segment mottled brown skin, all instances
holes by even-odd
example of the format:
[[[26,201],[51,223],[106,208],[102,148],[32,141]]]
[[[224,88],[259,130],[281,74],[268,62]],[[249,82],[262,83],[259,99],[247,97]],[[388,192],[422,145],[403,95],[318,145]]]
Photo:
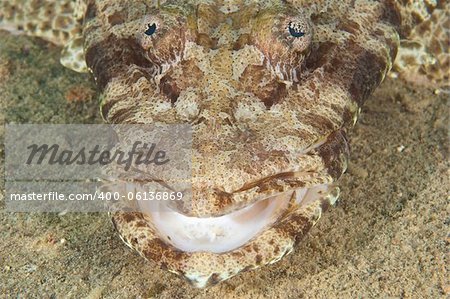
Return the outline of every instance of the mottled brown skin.
[[[428,1],[360,0],[333,1],[329,0],[243,1],[160,1],[160,6],[146,1],[83,0],[83,33],[86,62],[102,92],[101,111],[106,121],[113,123],[147,123],[160,122],[168,124],[189,123],[194,129],[192,182],[194,199],[190,206],[178,205],[178,211],[187,215],[201,217],[224,215],[277,193],[335,183],[345,170],[349,152],[346,134],[356,121],[361,106],[390,70],[399,44],[399,34],[406,36],[434,10],[443,5],[439,0],[437,6]],[[273,226],[269,227],[243,246],[221,254],[208,252],[183,252],[165,241],[155,229],[149,216],[141,213],[114,213],[113,221],[123,240],[145,258],[170,271],[178,274],[197,287],[213,285],[238,273],[278,261],[293,249],[337,197],[330,188],[329,193],[320,194],[315,201],[306,206],[291,205]],[[302,37],[294,38],[287,29],[292,22],[304,32]],[[153,36],[144,33],[153,23],[158,28]]]
[[[386,7],[375,3],[367,8],[372,14],[371,26],[345,20],[334,26],[344,34],[354,32],[341,41],[327,32],[316,34],[313,41],[304,49],[296,50],[287,36],[280,34],[284,27],[276,25],[291,17],[294,10],[319,24],[329,19],[313,15],[312,7],[301,11],[288,4],[266,4],[267,8],[243,8],[229,16],[220,12],[218,17],[213,6],[199,6],[197,14],[204,18],[194,19],[196,8],[188,4],[184,7],[177,1],[177,11],[168,13],[163,11],[170,2],[158,9],[142,7],[122,23],[136,27],[136,31],[128,29],[121,35],[116,21],[111,25],[109,15],[89,19],[85,25],[86,59],[104,93],[102,111],[107,121],[118,123],[141,123],[154,122],[175,123],[186,122],[194,125],[195,132],[194,147],[196,151],[194,167],[194,187],[198,200],[202,199],[197,210],[190,211],[191,215],[206,216],[223,214],[237,208],[237,203],[248,204],[258,192],[243,186],[287,172],[295,173],[312,171],[323,174],[310,184],[331,182],[337,179],[345,168],[345,163],[333,164],[339,158],[323,157],[316,154],[291,156],[295,151],[299,152],[340,130],[344,136],[346,128],[351,127],[359,107],[383,78],[389,69],[397,47],[397,38],[390,23],[400,21],[385,13]],[[183,58],[175,64],[175,56],[182,56],[191,41],[209,56],[211,51],[218,51],[217,57],[210,58],[209,74],[199,69],[195,58]],[[154,46],[142,45],[142,34],[147,24],[145,18],[152,14],[165,16],[167,25],[162,24],[161,35],[154,37]],[[264,55],[264,63],[249,64],[236,81],[232,76],[232,66],[240,62],[232,56],[249,48],[258,56]],[[176,110],[180,94],[189,89],[197,108],[196,115],[186,116]],[[267,65],[275,66],[279,62],[298,72],[298,80],[288,80],[289,71],[284,74],[286,81],[273,73]],[[251,33],[243,45],[242,35],[232,28],[220,28],[223,24],[216,21],[227,17],[238,23],[231,26]],[[110,1],[97,1],[89,7],[88,15],[97,15],[102,6],[110,6]],[[213,30],[217,28],[225,32],[223,45],[217,45],[218,36],[213,36]],[[170,65],[157,82],[153,78],[165,62]],[[251,121],[237,115],[239,109],[254,115]],[[272,149],[273,137],[278,138],[279,150]],[[274,20],[275,32],[270,32],[269,20]],[[378,44],[378,48],[368,48],[368,41]],[[255,21],[239,23],[244,16]],[[163,111],[156,106],[172,107]],[[255,83],[265,81],[255,90]],[[258,166],[251,162],[255,158],[259,160]],[[208,182],[203,181],[206,172]],[[233,90],[233,96],[226,88]],[[258,111],[251,111],[254,105]]]
[[[352,1],[318,1],[268,2],[250,5],[235,0],[236,9],[229,12],[221,1],[208,5],[200,2],[168,1],[156,8],[134,0],[133,10],[113,9],[115,1],[90,1],[84,29],[86,60],[103,92],[102,113],[109,123],[190,123],[194,129],[193,192],[193,208],[178,206],[179,211],[188,215],[200,217],[223,215],[275,193],[335,182],[345,170],[349,151],[345,132],[354,124],[360,107],[389,71],[398,46],[396,30],[400,25],[400,16],[390,2],[365,1],[357,5]],[[113,220],[124,241],[146,258],[154,261],[164,268],[184,276],[194,285],[205,286],[197,277],[208,278],[206,285],[214,284],[240,272],[276,261],[292,250],[333,200],[325,193],[320,199],[303,209],[293,207],[283,215],[275,225],[260,234],[243,247],[221,254],[206,252],[184,253],[160,239],[146,215],[118,213],[113,216]],[[306,34],[300,40],[290,36],[286,25],[293,21],[301,25]],[[148,37],[143,34],[150,24],[157,24],[155,36]],[[183,107],[196,107],[190,114]]]

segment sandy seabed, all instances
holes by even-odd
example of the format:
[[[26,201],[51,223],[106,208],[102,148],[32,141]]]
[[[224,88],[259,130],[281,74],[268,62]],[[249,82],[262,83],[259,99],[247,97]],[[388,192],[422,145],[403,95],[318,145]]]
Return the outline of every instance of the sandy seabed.
[[[0,298],[299,298],[445,298],[450,295],[449,266],[449,228],[450,224],[448,142],[449,107],[448,94],[435,94],[434,89],[412,86],[399,80],[387,79],[369,100],[363,109],[360,120],[350,135],[352,150],[351,161],[347,172],[340,181],[342,192],[338,205],[328,211],[294,252],[277,264],[242,274],[207,290],[194,289],[172,274],[158,269],[126,247],[119,238],[105,213],[59,215],[50,213],[44,214],[11,213],[5,210],[4,203],[0,201]],[[37,39],[12,36],[0,31],[0,119],[2,123],[102,123],[98,110],[98,95],[89,75],[77,75],[58,64],[59,49]],[[4,148],[2,144],[0,157],[1,168],[4,163]],[[4,198],[4,180],[2,176],[0,197]],[[0,136],[4,139],[4,127],[0,126]]]

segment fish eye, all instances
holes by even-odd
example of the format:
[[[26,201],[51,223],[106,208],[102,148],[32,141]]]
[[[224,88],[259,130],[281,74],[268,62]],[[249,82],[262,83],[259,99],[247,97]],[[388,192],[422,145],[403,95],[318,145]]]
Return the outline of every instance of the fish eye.
[[[299,38],[305,36],[306,32],[305,27],[300,24],[291,22],[288,24],[288,28],[290,35],[296,38]]]
[[[151,24],[153,25],[148,24],[148,26],[147,24],[148,28],[145,32],[145,33],[147,36],[151,36],[155,33],[157,28],[156,23]]]

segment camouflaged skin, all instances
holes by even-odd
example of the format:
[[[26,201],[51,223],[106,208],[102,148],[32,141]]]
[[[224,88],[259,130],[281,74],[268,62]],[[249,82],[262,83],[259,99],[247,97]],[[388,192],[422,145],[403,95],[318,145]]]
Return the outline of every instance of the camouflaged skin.
[[[259,198],[293,189],[334,182],[343,173],[347,154],[345,132],[355,121],[359,107],[390,69],[397,47],[398,39],[395,29],[389,22],[400,22],[380,4],[374,3],[355,9],[354,18],[338,23],[326,24],[330,17],[338,18],[348,7],[342,4],[322,17],[315,5],[278,4],[267,2],[263,5],[222,7],[218,3],[193,5],[167,2],[157,10],[134,0],[135,11],[128,9],[120,14],[109,1],[97,1],[89,6],[84,28],[86,60],[102,90],[102,111],[106,121],[114,123],[188,123],[194,126],[193,186],[195,202],[189,211],[180,205],[179,210],[194,217],[219,216],[247,205]],[[296,51],[292,46],[294,39],[283,35],[287,20],[294,17],[307,20],[309,40]],[[148,24],[157,21],[162,30],[150,38],[143,35]],[[111,11],[98,16],[99,11]],[[371,23],[366,28],[359,23]],[[378,18],[387,18],[382,23]],[[154,19],[146,20],[150,14]],[[218,21],[229,18],[229,22]]]
[[[399,41],[396,29],[400,24],[399,14],[386,3],[374,2],[296,2],[292,3],[266,2],[260,4],[240,2],[212,3],[167,2],[157,9],[134,2],[135,10],[112,9],[111,1],[95,1],[89,5],[84,29],[86,60],[103,92],[102,111],[106,120],[113,123],[186,122],[194,126],[193,190],[194,203],[190,210],[180,205],[177,210],[185,214],[200,217],[223,215],[277,193],[335,182],[345,170],[348,151],[346,132],[356,121],[359,108],[390,70]],[[183,276],[195,286],[202,287],[227,279],[239,272],[275,262],[291,251],[335,198],[325,193],[321,199],[302,209],[293,207],[274,225],[240,248],[221,254],[205,252],[182,252],[161,239],[144,214],[115,214],[113,220],[124,241],[146,258],[155,261],[163,268]],[[293,19],[304,26],[306,34],[301,43],[285,34],[286,24]],[[161,30],[155,37],[147,38],[143,33],[154,21]],[[348,17],[348,10],[355,12]]]
[[[114,0],[48,1],[10,1],[0,4],[0,24],[9,30],[17,24],[17,29],[61,45],[81,35],[86,63],[102,92],[101,110],[106,121],[113,123],[190,123],[194,129],[193,185],[194,201],[192,206],[177,205],[178,211],[191,216],[203,217],[223,215],[277,193],[324,184],[333,185],[345,170],[349,151],[346,133],[355,123],[361,106],[390,70],[397,54],[400,41],[411,34],[418,39],[421,25],[435,31],[433,20],[438,20],[440,26],[445,28],[442,16],[443,2],[427,1],[372,1],[366,0],[324,1],[238,1],[118,1]],[[161,267],[178,274],[197,287],[209,286],[233,276],[240,272],[276,262],[293,249],[337,196],[335,189],[330,188],[330,194],[320,194],[317,200],[306,207],[291,206],[275,224],[241,247],[225,253],[183,252],[163,240],[154,229],[148,216],[140,213],[114,213],[113,221],[123,240],[132,248]],[[445,80],[445,75],[434,77],[432,68],[419,63],[418,67],[429,80]],[[289,35],[286,28],[292,21],[305,33],[300,39]],[[55,20],[59,15],[73,15],[64,27]],[[29,11],[32,5],[52,8],[50,15],[40,9]],[[420,41],[426,49],[430,49],[429,41],[422,37]],[[154,23],[157,30],[150,36],[146,34]],[[397,69],[408,69],[403,59]],[[438,58],[445,51],[436,48]],[[448,59],[435,58],[445,65]]]

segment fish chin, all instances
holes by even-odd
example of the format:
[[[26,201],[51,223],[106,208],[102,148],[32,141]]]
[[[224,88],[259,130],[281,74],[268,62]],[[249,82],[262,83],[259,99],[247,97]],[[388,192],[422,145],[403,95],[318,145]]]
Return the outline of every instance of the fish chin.
[[[330,192],[330,185],[320,185],[310,188],[301,188],[278,194],[255,202],[248,206],[224,215],[216,217],[190,217],[174,210],[163,201],[150,203],[146,202],[139,202],[139,210],[147,216],[148,221],[152,221],[152,226],[163,241],[184,252],[209,252],[218,254],[232,251],[243,246],[262,232],[285,218],[292,210],[305,208],[314,201],[324,197]]]

